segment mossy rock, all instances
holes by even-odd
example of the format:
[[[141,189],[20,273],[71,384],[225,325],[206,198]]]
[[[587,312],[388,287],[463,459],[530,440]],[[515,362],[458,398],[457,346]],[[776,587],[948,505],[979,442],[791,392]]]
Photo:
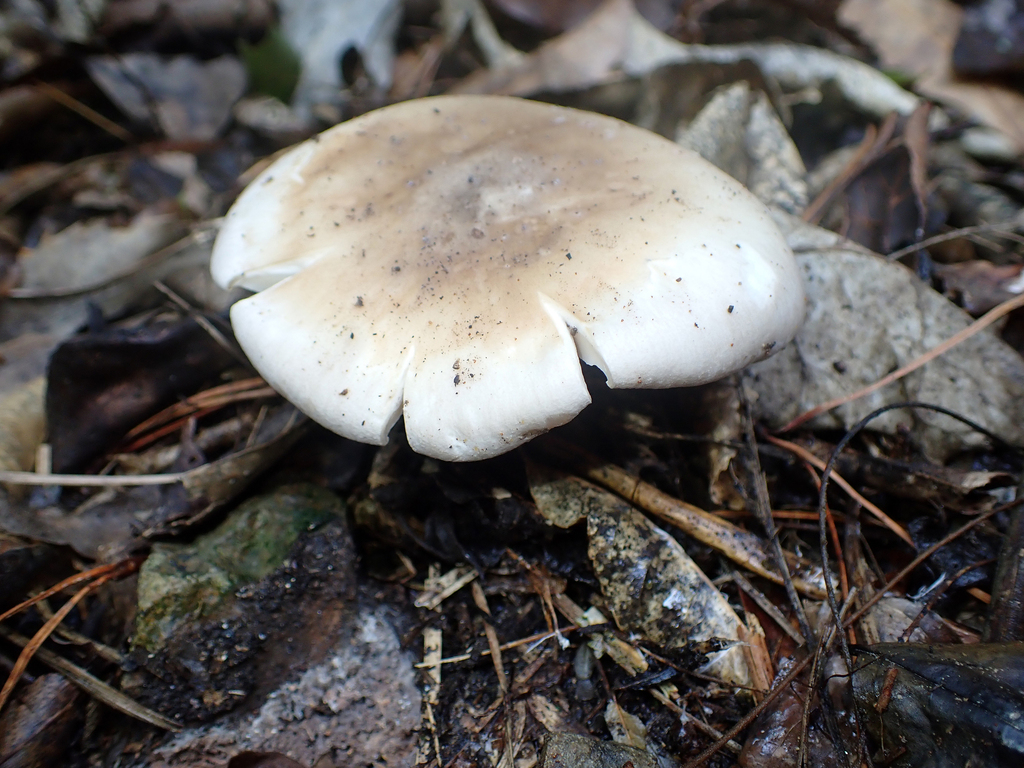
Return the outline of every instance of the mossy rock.
[[[314,485],[285,485],[271,493],[255,497],[241,504],[214,530],[197,538],[190,544],[158,543],[142,567],[139,576],[136,628],[131,647],[153,653],[158,652],[178,626],[211,615],[230,600],[239,589],[260,580],[282,566],[300,534],[312,530],[344,514],[344,503],[331,492]]]

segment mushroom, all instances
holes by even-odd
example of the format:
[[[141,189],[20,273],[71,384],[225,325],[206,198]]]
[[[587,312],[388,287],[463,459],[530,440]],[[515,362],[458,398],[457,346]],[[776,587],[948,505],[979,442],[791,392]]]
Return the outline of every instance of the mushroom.
[[[694,153],[650,132],[603,115],[507,97],[444,96],[397,103],[336,126],[279,157],[244,190],[227,214],[213,250],[212,273],[218,285],[256,291],[230,310],[238,342],[267,381],[317,422],[348,438],[382,446],[400,415],[412,449],[438,459],[460,461],[495,457],[572,418],[591,402],[578,359],[600,368],[612,388],[665,388],[707,383],[767,356],[794,335],[805,313],[801,279],[791,253],[764,206],[743,187]]]

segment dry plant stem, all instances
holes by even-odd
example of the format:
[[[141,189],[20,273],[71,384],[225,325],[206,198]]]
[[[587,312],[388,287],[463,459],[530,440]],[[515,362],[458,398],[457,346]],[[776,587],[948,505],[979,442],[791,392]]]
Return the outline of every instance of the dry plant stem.
[[[795,664],[788,674],[765,694],[764,699],[758,704],[732,727],[722,735],[721,739],[704,750],[696,757],[685,764],[682,768],[697,768],[702,765],[721,750],[726,744],[751,724],[810,663],[814,656],[808,655]]]
[[[487,617],[484,621],[484,627],[485,633],[502,696],[506,696],[509,690],[507,677],[504,668],[501,650],[501,646],[494,628],[490,622],[491,612],[483,590],[478,580],[474,580],[471,584],[471,592],[474,603]]]
[[[53,586],[13,607],[0,615],[0,622],[29,607],[73,586],[105,575],[121,567],[121,563],[114,563],[97,567],[74,575],[65,579]]]
[[[802,214],[803,220],[809,223],[816,223],[836,196],[873,161],[886,150],[896,127],[897,116],[891,113],[877,130],[874,125],[868,125],[865,134],[855,154],[839,174],[808,206]]]
[[[748,460],[752,466],[755,489],[755,509],[757,516],[769,539],[769,550],[774,562],[775,567],[782,576],[784,588],[804,638],[808,644],[813,642],[814,637],[800,598],[796,591],[772,515],[766,480],[761,468],[749,402],[743,387],[738,387],[743,409],[743,419],[747,446]]]
[[[15,485],[90,487],[125,487],[167,485],[183,481],[188,477],[188,472],[147,475],[104,476],[98,475],[47,475],[24,471],[0,471],[0,483]]]
[[[72,683],[99,701],[131,717],[169,731],[178,732],[182,729],[178,724],[152,710],[147,708],[60,656],[45,648],[39,648],[35,655],[36,659],[64,676]],[[0,636],[23,647],[31,641],[27,638],[0,626]]]
[[[1023,503],[1019,501],[994,508],[980,515],[938,541],[919,554],[893,577],[855,612],[844,621],[844,626],[848,626],[860,620],[886,593],[892,589],[918,566],[939,549],[1000,512],[1007,511]]]
[[[932,609],[941,596],[961,577],[972,570],[994,563],[996,559],[985,559],[965,566],[953,574],[946,577],[938,588],[934,591],[925,604],[899,637],[897,642],[908,642],[913,632],[918,626],[928,611]]]
[[[889,261],[895,261],[933,245],[958,239],[991,232],[1011,234],[1022,226],[1022,222],[1017,220],[1012,220],[1001,222],[991,223],[961,228],[928,238],[910,246],[889,253],[885,258]]]
[[[913,542],[908,532],[879,508],[867,500],[833,469],[830,474],[831,478],[855,500],[871,513],[890,530],[911,546],[913,546]],[[826,463],[798,444],[766,434],[765,439],[771,444],[789,451],[819,470],[824,471]]]
[[[711,738],[718,740],[722,737],[722,733],[718,730],[689,713],[657,688],[648,688],[647,692],[674,713],[681,716],[681,723],[692,724],[695,728]],[[738,756],[742,751],[742,747],[736,742],[731,740],[725,743],[724,747]]]
[[[124,577],[137,570],[141,562],[137,557],[123,561],[79,590],[48,620],[42,626],[23,649],[3,688],[0,692],[0,711],[9,698],[18,680],[35,653],[55,628],[82,599],[108,581]]]
[[[836,623],[828,625],[826,629],[821,633],[813,655],[814,661],[809,675],[807,696],[801,716],[801,729],[798,752],[798,767],[802,768],[806,763],[806,748],[809,725],[810,705],[815,686],[814,682],[818,678],[821,661],[826,651],[837,637],[843,642],[842,621],[853,602],[856,590],[850,597],[845,600],[836,618]],[[870,765],[870,759],[857,712],[854,710],[854,722],[857,732],[861,737],[861,758]],[[821,706],[826,706],[825,697],[821,697]]]
[[[52,100],[58,103],[89,121],[116,138],[126,143],[131,143],[135,141],[135,137],[123,127],[102,115],[81,102],[48,83],[37,81],[34,87]]]
[[[692,537],[713,548],[743,567],[775,583],[782,584],[785,580],[772,568],[771,560],[760,537],[745,531],[705,511],[674,498],[611,464],[598,465],[582,470],[585,477],[613,491],[651,514],[680,528]],[[796,589],[816,599],[821,599],[823,592],[819,586],[798,577],[792,580]]]
[[[260,377],[252,377],[211,388],[198,393],[168,407],[142,422],[128,432],[124,438],[130,441],[156,427],[190,414],[196,410],[219,402],[224,397],[254,390],[258,391],[267,387],[266,382]]]
[[[238,345],[217,329],[206,315],[197,309],[161,281],[157,280],[152,284],[155,288],[166,296],[178,307],[184,311],[220,346],[237,360],[245,367],[251,369],[251,364]]]
[[[1014,502],[993,509],[980,515],[941,539],[921,553],[883,586],[856,611],[842,620],[842,626],[845,630],[858,621],[884,596],[926,559],[939,549],[988,519],[1001,512],[1010,510],[1024,502]],[[717,742],[706,749],[695,758],[683,766],[683,768],[696,768],[704,763],[724,747],[725,742],[737,735],[760,715],[770,702],[805,669],[814,656],[808,655],[795,665],[781,682],[775,686],[766,694],[764,699],[745,716]]]
[[[776,624],[782,630],[800,647],[806,646],[806,639],[800,632],[795,629],[782,613],[763,593],[758,590],[738,571],[733,571],[732,579],[740,589],[758,605]]]
[[[499,646],[502,651],[510,650],[521,646],[544,641],[555,637],[577,631],[579,627],[568,625],[549,632],[543,632],[503,644]],[[440,664],[450,664],[470,660],[474,655],[470,653],[467,653],[441,659]],[[418,669],[425,668],[430,665],[420,662],[413,665]],[[480,651],[479,656],[491,655],[491,649]]]
[[[825,510],[829,531],[836,557],[840,580],[841,591],[844,601],[849,597],[849,582],[846,564],[833,514],[831,508],[826,503]],[[804,466],[807,470],[818,491],[820,492],[821,482],[813,467],[805,461]],[[837,476],[833,472],[833,477]]]
[[[137,439],[120,449],[120,453],[132,453],[153,443],[165,436],[177,432],[190,420],[202,418],[215,412],[227,405],[239,402],[268,398],[277,397],[277,392],[268,386],[260,389],[228,395],[216,398],[203,399],[204,407],[194,409],[186,415]]]
[[[962,330],[901,368],[889,374],[870,385],[850,394],[831,400],[800,415],[777,431],[779,433],[789,432],[821,414],[865,396],[909,374],[982,330],[1014,310],[1024,306],[1024,292],[1000,304]]]

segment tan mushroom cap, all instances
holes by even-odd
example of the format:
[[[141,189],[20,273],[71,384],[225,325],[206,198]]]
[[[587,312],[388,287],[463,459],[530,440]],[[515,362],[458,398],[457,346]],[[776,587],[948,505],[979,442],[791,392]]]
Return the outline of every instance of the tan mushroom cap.
[[[234,305],[230,314],[238,341],[267,381],[323,426],[355,440],[382,445],[400,415],[413,449],[444,460],[473,460],[498,455],[572,418],[590,402],[578,358],[602,369],[611,387],[671,387],[706,383],[763,358],[794,335],[804,315],[803,286],[792,256],[764,206],[745,189],[695,154],[650,132],[602,115],[506,97],[452,96],[403,102],[340,124],[280,157],[245,190],[228,213],[215,245],[211,270],[218,284],[260,291]]]

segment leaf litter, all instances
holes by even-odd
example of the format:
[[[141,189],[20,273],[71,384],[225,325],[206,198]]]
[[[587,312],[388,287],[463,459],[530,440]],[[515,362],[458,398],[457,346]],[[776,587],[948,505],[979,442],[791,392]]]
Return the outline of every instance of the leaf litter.
[[[1022,367],[1014,330],[1020,301],[1019,136],[990,109],[1021,97],[1011,87],[974,84],[945,27],[891,18],[929,4],[837,2],[804,18],[801,4],[632,2],[280,2],[185,3],[161,14],[133,0],[19,5],[1,24],[4,129],[19,148],[0,170],[5,295],[0,311],[0,575],[4,608],[24,605],[1,625],[0,664],[8,669],[0,758],[43,765],[85,760],[139,765],[344,764],[649,765],[811,765],[869,756],[893,765],[959,765],[978,756],[1015,766],[1020,752],[1005,727],[1024,707],[1011,693],[983,703],[971,694],[1012,673],[1020,658],[1019,507]],[[412,454],[398,430],[380,451],[352,444],[309,424],[254,375],[232,342],[223,314],[236,297],[211,286],[206,270],[215,221],[253,172],[248,166],[295,139],[395,99],[446,92],[513,93],[617,115],[691,147],[750,187],[772,210],[805,271],[809,321],[790,347],[734,379],[693,392],[608,392],[589,370],[595,402],[578,420],[518,453],[475,465],[448,465]],[[871,17],[930,39],[943,68],[898,53],[863,18]],[[842,24],[916,81],[908,91],[869,64]],[[75,695],[45,665],[138,724],[89,703],[83,729],[64,703]],[[750,35],[796,17],[783,42]],[[74,587],[94,566],[122,580]],[[946,412],[899,406],[921,400]]]

